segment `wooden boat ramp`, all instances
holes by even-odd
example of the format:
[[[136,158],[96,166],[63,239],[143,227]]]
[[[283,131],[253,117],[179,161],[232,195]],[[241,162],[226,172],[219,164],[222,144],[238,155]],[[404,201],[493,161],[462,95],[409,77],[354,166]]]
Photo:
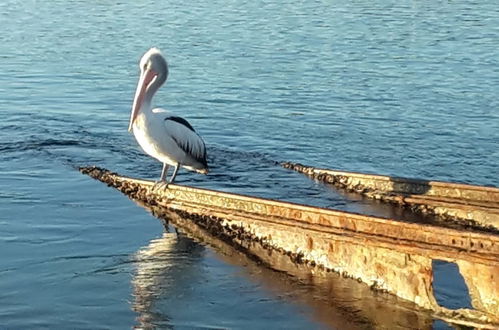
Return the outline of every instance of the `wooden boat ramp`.
[[[443,218],[467,225],[462,227],[448,227],[429,224],[410,223],[316,207],[178,185],[169,185],[167,189],[156,189],[154,182],[125,177],[98,167],[82,167],[80,171],[117,189],[142,204],[172,212],[188,219],[214,236],[234,246],[267,262],[261,252],[285,256],[295,263],[309,267],[311,274],[332,271],[368,284],[373,289],[388,292],[428,310],[436,317],[455,323],[484,328],[499,327],[499,244],[497,206],[499,189],[495,188],[449,184],[445,187],[432,182],[374,176],[344,172],[325,173],[296,164],[287,163],[286,167],[298,170],[328,182],[337,182],[344,187],[372,197],[412,207],[417,211],[428,210],[434,214],[442,214]],[[433,265],[436,260],[456,264],[468,288],[472,308],[449,309],[439,305],[434,295],[433,280]],[[465,218],[461,210],[468,210]],[[449,211],[444,212],[442,202]]]

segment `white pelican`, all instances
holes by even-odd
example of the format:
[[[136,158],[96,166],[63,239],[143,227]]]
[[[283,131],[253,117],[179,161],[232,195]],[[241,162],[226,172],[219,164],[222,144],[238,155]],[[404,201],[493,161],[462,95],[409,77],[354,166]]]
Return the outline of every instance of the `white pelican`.
[[[143,55],[140,61],[140,76],[133,103],[128,131],[133,131],[135,138],[143,150],[149,155],[163,163],[163,167],[160,179],[160,183],[166,182],[166,177],[169,165],[174,166],[174,171],[169,183],[173,183],[180,166],[189,170],[204,174],[208,173],[205,143],[190,124],[184,119],[175,115],[168,111],[160,108],[153,108],[151,102],[155,93],[166,80],[168,75],[168,65],[158,48],[152,48]]]

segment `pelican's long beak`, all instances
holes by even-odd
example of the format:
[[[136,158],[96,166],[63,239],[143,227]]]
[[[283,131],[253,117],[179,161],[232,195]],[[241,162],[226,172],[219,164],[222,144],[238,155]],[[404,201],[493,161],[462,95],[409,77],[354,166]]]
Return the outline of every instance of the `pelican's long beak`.
[[[137,116],[138,115],[143,104],[146,93],[148,87],[152,81],[157,75],[157,73],[150,69],[145,69],[147,70],[142,71],[137,87],[134,99],[133,104],[130,120],[128,131],[132,131],[133,124]]]

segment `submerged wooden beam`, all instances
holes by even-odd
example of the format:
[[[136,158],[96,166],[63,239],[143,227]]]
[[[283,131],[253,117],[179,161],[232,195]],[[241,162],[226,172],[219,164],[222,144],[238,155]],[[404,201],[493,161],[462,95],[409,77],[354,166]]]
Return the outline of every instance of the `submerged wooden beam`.
[[[282,164],[283,167],[305,174],[316,179],[350,191],[359,193],[367,197],[384,201],[408,207],[414,211],[424,214],[434,214],[445,220],[476,228],[485,228],[499,233],[499,188],[444,182],[394,177],[316,168],[300,164],[287,162]]]
[[[251,246],[252,242],[257,242],[269,250],[287,255],[297,263],[304,263],[316,268],[338,272],[368,284],[372,287],[389,292],[433,311],[439,317],[457,322],[476,325],[499,324],[499,236],[493,233],[477,232],[410,223],[291,203],[176,185],[171,185],[166,189],[155,189],[153,182],[124,177],[100,168],[80,168],[81,172],[118,189],[130,197],[143,203],[191,215],[195,222],[213,234],[240,246]],[[456,263],[468,285],[474,309],[462,309],[452,311],[438,305],[433,294],[432,260],[441,260]]]

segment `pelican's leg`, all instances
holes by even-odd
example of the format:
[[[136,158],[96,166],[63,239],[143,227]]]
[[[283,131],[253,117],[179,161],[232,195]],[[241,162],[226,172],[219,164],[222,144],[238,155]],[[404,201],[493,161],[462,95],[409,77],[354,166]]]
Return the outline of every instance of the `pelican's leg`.
[[[173,174],[169,182],[169,183],[173,183],[174,179],[175,179],[179,168],[179,164],[177,163],[174,170]]]
[[[163,163],[163,166],[161,174],[160,180],[155,182],[153,189],[167,188],[168,183],[166,182],[166,178],[169,167],[170,166],[165,163]]]
[[[163,163],[163,168],[161,173],[160,182],[162,181],[166,181],[166,177],[169,167],[169,165],[165,163]]]

